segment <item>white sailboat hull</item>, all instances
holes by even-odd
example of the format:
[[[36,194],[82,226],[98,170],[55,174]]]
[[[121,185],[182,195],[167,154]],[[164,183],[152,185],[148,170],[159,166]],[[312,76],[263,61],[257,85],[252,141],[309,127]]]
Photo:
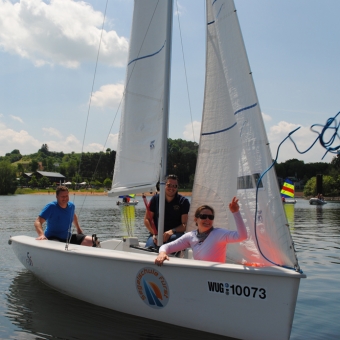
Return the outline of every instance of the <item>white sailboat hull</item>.
[[[72,245],[65,251],[65,244],[51,241],[37,241],[34,237],[16,236],[10,239],[14,252],[23,265],[44,283],[65,294],[99,306],[134,315],[206,332],[243,339],[289,339],[293,320],[300,279],[306,275],[278,267],[256,268],[230,264],[221,264],[188,259],[172,258],[162,268],[154,265],[155,253],[142,252],[129,246],[132,239],[103,241],[102,248],[94,248]],[[154,286],[151,295],[164,306],[151,305],[143,288],[142,280],[149,288]]]
[[[133,200],[129,202],[118,201],[115,203],[119,206],[135,206],[140,202],[136,200]]]
[[[297,201],[295,199],[291,200],[287,200],[287,199],[282,203],[287,204],[296,204]]]

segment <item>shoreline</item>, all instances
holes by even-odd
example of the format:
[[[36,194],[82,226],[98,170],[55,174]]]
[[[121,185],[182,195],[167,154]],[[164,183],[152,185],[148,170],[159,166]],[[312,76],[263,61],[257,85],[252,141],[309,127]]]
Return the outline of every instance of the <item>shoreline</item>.
[[[81,196],[89,196],[87,195],[94,196],[107,196],[107,192],[83,192],[73,191],[69,191],[69,195],[72,196],[72,195]],[[50,195],[54,196],[55,195],[55,191],[50,191],[52,192],[41,192],[27,193],[27,195]],[[180,195],[185,196],[191,197],[192,196],[192,192],[178,192]],[[154,193],[150,194],[149,192],[144,194],[144,195],[148,197],[154,195]],[[136,197],[142,197],[142,194],[136,194]]]

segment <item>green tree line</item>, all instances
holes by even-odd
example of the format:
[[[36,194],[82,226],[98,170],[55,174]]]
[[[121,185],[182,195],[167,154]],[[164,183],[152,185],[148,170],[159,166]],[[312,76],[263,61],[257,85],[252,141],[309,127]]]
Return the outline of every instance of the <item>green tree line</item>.
[[[27,180],[23,180],[23,174],[29,172],[34,172],[38,170],[60,173],[65,176],[67,180],[77,183],[85,181],[92,184],[110,186],[115,162],[116,152],[108,148],[105,152],[87,153],[78,153],[72,152],[68,154],[50,151],[47,144],[43,144],[41,148],[36,153],[28,155],[21,155],[20,151],[16,149],[4,156],[0,157],[0,174],[1,178],[0,187],[0,194],[8,193],[12,193],[18,183],[16,179],[20,177],[19,183],[27,183]],[[316,194],[315,178],[317,174],[323,174],[324,189],[323,196],[336,195],[340,195],[340,156],[338,155],[329,163],[318,162],[316,163],[304,163],[304,161],[292,159],[282,163],[275,164],[275,168],[277,176],[283,179],[289,177],[293,177],[303,182],[305,188],[304,195],[311,196]],[[180,139],[172,139],[168,138],[167,174],[175,174],[179,177],[181,189],[191,189],[193,184],[197,159],[198,147],[197,143]],[[35,186],[41,186],[48,185],[45,178],[45,183],[32,177],[30,185]],[[8,181],[4,180],[9,177]]]

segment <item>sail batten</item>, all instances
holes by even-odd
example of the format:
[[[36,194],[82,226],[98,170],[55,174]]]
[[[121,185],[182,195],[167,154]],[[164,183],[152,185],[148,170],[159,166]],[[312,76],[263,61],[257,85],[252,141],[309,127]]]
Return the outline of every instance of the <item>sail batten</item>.
[[[132,60],[128,63],[128,66],[133,63],[139,60],[152,57],[161,52],[162,50],[165,46],[165,41],[163,45],[158,51],[157,51],[153,53],[143,56],[136,58]]]

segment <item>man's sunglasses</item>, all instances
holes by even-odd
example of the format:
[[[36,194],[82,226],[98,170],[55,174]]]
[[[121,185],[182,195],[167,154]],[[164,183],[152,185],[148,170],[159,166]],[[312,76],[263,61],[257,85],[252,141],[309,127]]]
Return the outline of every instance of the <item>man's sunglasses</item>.
[[[178,186],[177,184],[166,183],[166,186],[169,187],[176,189]]]
[[[214,215],[208,214],[199,214],[198,217],[203,220],[203,219],[207,219],[208,218],[210,220],[214,220]]]

